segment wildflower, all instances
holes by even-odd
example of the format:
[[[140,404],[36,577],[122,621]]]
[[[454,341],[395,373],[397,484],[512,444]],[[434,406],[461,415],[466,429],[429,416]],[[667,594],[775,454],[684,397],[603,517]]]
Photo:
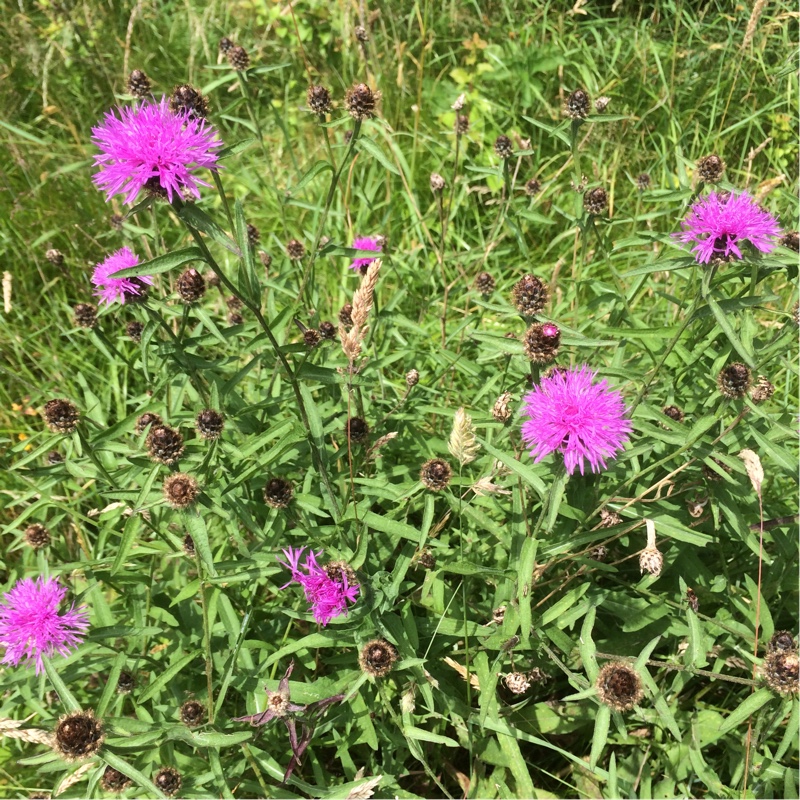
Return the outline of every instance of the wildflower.
[[[183,704],[180,709],[180,721],[190,728],[195,728],[202,724],[205,713],[205,708],[202,703],[194,700],[190,700]]]
[[[564,110],[565,115],[574,120],[583,119],[587,117],[590,110],[590,100],[588,94],[582,89],[576,89],[568,96]]]
[[[377,253],[381,252],[382,248],[381,244],[375,239],[369,237],[355,238],[352,244],[352,249],[367,251],[372,251]],[[359,271],[363,274],[369,266],[376,259],[373,257],[360,257],[355,258],[350,265],[351,269]]]
[[[316,348],[320,343],[322,338],[320,332],[316,329],[308,329],[308,328],[303,331],[303,341],[306,347],[310,350]]]
[[[356,120],[360,121],[374,117],[377,102],[380,98],[380,92],[373,92],[371,88],[365,84],[361,83],[355,85],[347,90],[345,98],[345,106],[350,115]]]
[[[336,327],[329,321],[321,321],[318,331],[319,335],[322,340],[334,340],[336,335]]]
[[[420,376],[418,370],[413,368],[407,372],[405,378],[407,387],[410,391],[410,389],[417,385]]]
[[[62,717],[55,728],[53,739],[54,749],[68,761],[89,757],[98,752],[105,738],[103,723],[94,716],[93,711],[74,711]]]
[[[589,214],[597,216],[601,215],[608,207],[608,195],[606,191],[603,187],[596,187],[584,193],[583,200],[583,204],[584,208]]]
[[[556,359],[560,345],[560,330],[554,323],[535,323],[531,325],[523,337],[523,350],[528,359],[536,364],[547,364]]]
[[[512,301],[520,313],[525,316],[533,316],[541,312],[547,302],[549,293],[546,285],[538,278],[531,274],[526,274],[515,284],[512,290]]]
[[[347,602],[355,603],[359,593],[359,585],[351,580],[355,576],[351,571],[343,569],[333,571],[333,578],[317,561],[317,557],[323,552],[315,553],[310,550],[303,565],[305,573],[301,571],[299,562],[305,547],[297,549],[291,547],[283,550],[288,562],[278,561],[292,571],[292,580],[302,585],[315,620],[324,627],[334,618],[347,613]]]
[[[740,362],[732,362],[724,367],[720,372],[717,379],[717,383],[720,393],[725,397],[732,399],[739,398],[745,396],[752,383],[752,376],[748,367],[744,364]]]
[[[568,473],[572,475],[577,467],[584,474],[584,461],[588,459],[592,473],[606,468],[606,459],[614,457],[628,438],[632,423],[624,418],[625,408],[622,395],[609,387],[605,379],[596,384],[591,382],[596,374],[585,365],[579,368],[553,373],[550,377],[544,378],[525,399],[524,411],[529,418],[522,426],[522,438],[531,449],[531,454],[537,463],[550,453],[558,450],[564,454],[564,462]]]
[[[180,510],[188,508],[194,504],[198,496],[200,491],[198,483],[193,477],[183,473],[173,473],[164,480],[163,487],[163,494],[166,501],[171,507]]]
[[[127,301],[132,302],[143,299],[146,295],[148,286],[153,284],[153,276],[146,275],[124,278],[117,278],[113,277],[116,272],[139,265],[139,257],[127,247],[123,247],[110,255],[103,261],[97,264],[91,279],[96,288],[94,294],[104,302],[109,305],[117,300],[123,304]]]
[[[203,276],[194,268],[189,268],[180,275],[176,284],[177,291],[182,301],[188,304],[196,302],[202,298],[206,291],[206,282]]]
[[[338,317],[341,324],[347,328],[352,327],[353,323],[352,315],[353,307],[351,303],[345,303],[339,313]]]
[[[670,405],[665,407],[661,410],[664,415],[677,422],[683,422],[685,418],[685,414],[681,408],[675,405]]]
[[[151,427],[145,442],[150,459],[155,462],[170,465],[177,461],[184,452],[184,442],[181,433],[177,430],[162,424]]]
[[[361,650],[358,660],[362,671],[373,677],[384,677],[392,670],[398,656],[397,649],[390,643],[383,639],[375,639],[368,642]]]
[[[163,420],[158,414],[151,412],[146,412],[137,418],[135,425],[135,430],[138,435],[141,435],[150,425],[159,426],[163,424]]]
[[[294,492],[292,484],[286,479],[276,477],[270,479],[266,484],[263,491],[265,502],[271,507],[277,509],[284,509],[288,507],[292,499]]]
[[[345,432],[347,436],[352,443],[363,443],[368,439],[370,431],[369,425],[363,418],[357,417],[352,417],[347,420],[345,427]]]
[[[250,57],[246,49],[240,46],[233,46],[226,53],[229,64],[235,71],[245,71],[249,67],[250,61]]]
[[[774,650],[767,655],[762,666],[763,674],[767,684],[773,691],[784,695],[797,694],[800,690],[800,684],[798,678],[800,663],[797,651],[793,650]]]
[[[195,425],[200,437],[206,440],[215,440],[219,438],[224,428],[224,416],[219,412],[213,409],[205,409],[198,413],[195,420]]]
[[[456,134],[460,136],[466,134],[469,130],[470,120],[468,115],[457,114],[456,119],[455,126]]]
[[[698,175],[703,182],[716,184],[720,181],[725,170],[725,164],[721,158],[715,154],[711,154],[701,158],[697,161]]]
[[[127,81],[128,93],[134,97],[138,98],[142,98],[148,95],[151,90],[151,84],[149,79],[145,72],[139,69],[134,69],[130,74]]]
[[[743,241],[747,241],[757,250],[763,253],[769,253],[777,246],[773,238],[779,236],[782,232],[775,218],[760,207],[748,193],[723,195],[712,191],[708,196],[694,203],[682,224],[684,230],[673,235],[683,243],[696,243],[692,249],[699,264],[709,263],[714,257],[729,260],[733,257],[744,259],[740,246]]]
[[[312,84],[308,87],[307,94],[307,104],[309,109],[318,116],[323,117],[332,110],[332,104],[330,92],[327,88],[321,85]]]
[[[541,189],[541,184],[539,180],[535,178],[531,178],[526,182],[525,187],[525,192],[527,196],[531,197],[536,195]]]
[[[496,285],[494,277],[489,273],[484,271],[484,272],[479,273],[475,279],[475,287],[482,296],[487,297],[492,294]]]
[[[439,491],[445,489],[450,482],[452,475],[452,470],[447,461],[439,458],[435,458],[427,461],[421,466],[420,479],[427,488],[433,491]]]
[[[104,791],[111,793],[120,793],[129,787],[133,783],[129,777],[110,766],[106,766],[101,779],[101,785]]]
[[[618,711],[627,711],[640,702],[644,694],[641,678],[635,670],[624,663],[619,661],[611,661],[602,667],[597,677],[595,684],[599,699],[613,710]]]
[[[24,537],[25,541],[32,549],[37,550],[41,549],[50,545],[51,538],[49,530],[43,525],[39,523],[33,523],[26,528],[24,532]]]
[[[35,580],[28,578],[20,579],[11,590],[3,595],[3,599],[0,603],[0,643],[6,650],[1,662],[17,666],[24,658],[27,664],[35,662],[37,675],[43,671],[43,656],[50,657],[55,653],[66,656],[81,643],[89,623],[83,606],[77,609],[72,605],[64,614],[58,615],[58,607],[68,591],[54,579],[40,577]]]
[[[509,158],[513,155],[513,146],[511,140],[506,135],[499,135],[495,141],[494,148],[496,155],[505,160]]]
[[[527,675],[519,672],[511,672],[502,676],[503,683],[512,694],[519,695],[523,694],[529,690],[531,683]]]
[[[68,400],[61,398],[48,400],[43,409],[43,417],[48,427],[53,433],[66,434],[74,432],[77,427],[77,423],[80,418],[80,412],[78,408]]]
[[[179,793],[182,785],[182,777],[179,771],[171,767],[162,767],[153,778],[153,782],[167,797],[171,797]]]
[[[126,203],[133,204],[140,190],[147,189],[172,201],[175,195],[185,199],[187,194],[200,199],[199,185],[210,185],[192,175],[192,171],[201,168],[214,168],[217,161],[216,149],[223,145],[214,128],[203,120],[170,112],[167,98],[163,95],[159,102],[149,101],[119,110],[119,117],[112,111],[108,112],[103,123],[92,129],[94,140],[102,153],[95,157],[95,166],[100,168],[93,178],[94,183],[105,192],[107,201],[115,194],[124,194]]]
[[[291,260],[302,260],[304,257],[306,252],[304,244],[296,239],[292,239],[287,243],[286,248],[288,256]]]
[[[175,86],[169,100],[169,106],[171,111],[176,114],[184,114],[191,119],[204,119],[208,116],[209,110],[209,103],[207,98],[193,86],[186,84]]]
[[[644,172],[637,175],[636,180],[637,189],[640,191],[644,191],[650,188],[651,182],[651,177],[649,173]]]
[[[797,643],[792,633],[788,631],[782,630],[774,633],[768,643],[767,648],[768,652],[788,652],[797,650]]]

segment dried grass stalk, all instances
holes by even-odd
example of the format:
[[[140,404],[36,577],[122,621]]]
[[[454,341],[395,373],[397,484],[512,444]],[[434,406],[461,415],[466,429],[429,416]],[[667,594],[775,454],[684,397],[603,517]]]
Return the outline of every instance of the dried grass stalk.
[[[744,449],[737,454],[743,461],[749,478],[756,494],[760,497],[762,485],[765,475],[759,456],[753,451],[748,449]]]
[[[743,49],[747,48],[750,44],[754,35],[760,18],[766,5],[766,0],[756,0],[749,20],[747,26],[742,46]]]
[[[351,315],[353,324],[348,332],[340,322],[339,329],[339,335],[343,351],[352,366],[361,353],[361,347],[368,331],[367,321],[372,307],[374,294],[382,264],[382,259],[377,259],[370,264],[367,272],[355,293],[352,304],[353,308]]]
[[[25,721],[16,720],[8,718],[0,718],[0,737],[4,737],[18,739],[24,741],[52,746],[52,732],[34,728],[24,729],[21,727]]]
[[[55,798],[64,793],[70,788],[81,781],[89,771],[97,767],[97,761],[91,761],[81,765],[76,771],[65,777],[54,793]]]
[[[449,451],[453,457],[457,459],[462,466],[474,460],[480,447],[477,442],[471,418],[462,407],[455,413],[453,426],[448,444]]]

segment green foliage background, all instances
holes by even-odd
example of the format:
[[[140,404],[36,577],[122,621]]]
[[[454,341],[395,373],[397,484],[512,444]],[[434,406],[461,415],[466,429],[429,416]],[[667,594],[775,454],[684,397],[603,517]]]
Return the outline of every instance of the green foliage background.
[[[185,796],[343,797],[370,777],[377,797],[796,797],[798,699],[774,694],[752,677],[774,630],[797,630],[797,399],[796,254],[784,247],[757,261],[704,270],[670,240],[696,190],[695,161],[715,151],[728,163],[722,188],[750,189],[787,229],[797,229],[797,13],[789,3],[771,2],[744,46],[751,8],[727,3],[412,2],[357,4],[238,2],[7,3],[2,9],[0,248],[13,288],[10,310],[0,317],[0,488],[3,586],[39,573],[58,575],[91,610],[93,628],[76,655],[56,661],[60,700],[29,670],[4,668],[0,716],[49,730],[71,702],[104,718],[108,739],[92,767],[62,797],[97,796],[104,762],[127,770],[137,782],[127,796],[158,795],[149,779],[162,764],[182,772]],[[262,233],[258,248],[273,257],[266,275],[211,187],[197,206],[225,229],[204,239],[228,277],[260,306],[297,378],[307,418],[254,313],[230,327],[222,292],[187,310],[175,297],[178,268],[159,274],[150,307],[109,307],[93,332],[73,327],[71,306],[91,299],[91,266],[125,244],[147,260],[194,244],[167,204],[127,217],[120,231],[108,224],[119,203],[106,204],[92,184],[91,127],[124,96],[126,75],[144,68],[158,95],[185,81],[209,94],[213,122],[232,151],[221,175],[227,196]],[[546,316],[562,328],[561,364],[589,364],[623,391],[635,420],[631,445],[602,475],[562,479],[552,457],[535,466],[520,443],[518,417],[505,425],[490,414],[498,394],[511,391],[515,413],[532,377],[519,340],[527,325],[510,302],[511,286],[529,271],[552,286]],[[348,267],[353,236],[380,234],[388,239],[362,370],[348,383],[338,341],[307,352],[295,324],[334,320],[359,283]],[[356,568],[363,594],[349,615],[319,630],[275,557],[287,545],[319,548]],[[279,785],[291,751],[282,724],[254,730],[230,719],[260,709],[293,657],[292,700],[305,703],[345,691],[347,700],[330,708],[291,783]],[[151,464],[133,424],[142,411],[158,412],[188,438],[181,468],[203,484],[198,512],[179,513],[163,504],[159,487],[169,469]],[[11,798],[51,789],[76,769],[40,745],[0,738],[0,792]],[[361,80],[382,91],[380,116],[365,124],[321,225],[332,171],[319,162],[346,159],[344,91]],[[590,686],[608,656],[634,659],[647,693],[634,712],[609,714]],[[777,386],[769,403],[724,400],[715,388],[720,368],[742,360]],[[35,412],[51,397],[70,397],[86,415],[80,437],[53,438]],[[612,102],[572,139],[561,112],[566,94],[579,86]],[[358,670],[358,649],[376,635],[394,642],[401,659],[388,677],[370,681]],[[458,470],[447,449],[454,411],[470,412],[481,447],[477,460]],[[375,459],[345,441],[344,424],[358,410],[377,438],[396,432]],[[284,245],[294,237],[311,249],[318,236],[327,237],[306,292]],[[450,459],[457,471],[449,489],[434,495],[418,481],[420,465],[432,456]],[[194,416],[208,402],[228,417],[222,441],[213,447],[192,434]],[[771,521],[759,542],[759,504],[738,454],[745,447],[758,453],[765,468],[763,516]],[[304,108],[311,79],[331,87],[338,106],[325,129]],[[251,52],[246,91],[216,52],[224,34]],[[638,571],[647,518],[654,521],[665,565],[658,578]],[[609,191],[609,217],[586,220],[571,180]],[[297,496],[287,512],[263,504],[263,482],[276,474],[293,480]],[[214,706],[214,721],[193,732],[178,722],[178,707],[191,696]],[[511,695],[499,675],[537,668],[547,675],[522,696]],[[48,525],[54,544],[38,554],[23,546],[22,532],[33,520]],[[452,102],[465,92],[471,127],[456,149]],[[499,134],[512,135],[517,153],[504,170],[491,145]],[[482,299],[473,280],[484,269],[496,278],[496,292]],[[509,494],[476,495],[471,486],[488,475]],[[441,207],[428,187],[431,171],[447,178]],[[114,692],[122,669],[137,676],[132,695]],[[124,335],[131,318],[147,323],[139,346]],[[684,423],[670,422],[660,410],[673,402],[687,413]],[[60,270],[43,257],[50,246],[66,255]],[[195,538],[198,560],[181,551],[186,532]],[[371,32],[363,49],[353,36],[359,21]],[[602,526],[603,508],[620,513],[621,523]],[[414,367],[421,381],[408,393],[404,374]],[[542,191],[528,198],[523,184],[535,176]],[[67,457],[63,465],[44,462],[54,447]],[[695,499],[708,500],[699,518],[687,510]],[[160,314],[180,341],[167,336],[152,314]],[[651,188],[640,193],[635,178],[651,175]],[[697,614],[686,601],[688,586],[698,595]],[[418,563],[429,548],[435,568]]]

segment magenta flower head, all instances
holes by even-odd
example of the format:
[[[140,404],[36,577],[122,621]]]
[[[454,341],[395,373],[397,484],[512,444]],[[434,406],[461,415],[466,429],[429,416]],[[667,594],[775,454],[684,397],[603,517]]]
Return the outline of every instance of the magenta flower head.
[[[593,384],[594,373],[586,365],[568,370],[556,370],[548,377],[543,377],[537,387],[524,398],[524,411],[528,418],[523,424],[521,430],[523,441],[531,450],[531,456],[538,462],[551,452],[558,451],[563,453],[566,470],[571,475],[577,467],[584,475],[584,461],[588,460],[592,473],[606,468],[606,459],[613,458],[627,440],[632,424],[624,417],[626,409],[621,393],[610,388],[605,379]]]
[[[143,298],[147,290],[147,285],[153,285],[153,277],[148,275],[125,278],[113,278],[115,272],[139,265],[139,258],[129,248],[123,247],[107,257],[104,261],[97,264],[92,276],[92,282],[96,287],[94,294],[104,302],[110,304],[116,300],[124,304],[126,300],[133,301]]]
[[[378,240],[369,237],[355,238],[352,244],[352,249],[372,251],[378,253],[382,251],[382,246]],[[350,269],[361,271],[368,267],[376,258],[366,257],[359,257],[354,259],[350,265]]]
[[[1,662],[17,665],[25,658],[27,664],[35,662],[37,675],[44,671],[42,656],[51,657],[55,652],[65,656],[81,642],[89,624],[85,607],[75,609],[74,604],[64,613],[59,616],[58,609],[67,591],[56,579],[39,577],[35,580],[28,578],[19,580],[11,590],[4,594],[0,606],[0,645],[6,649]]]
[[[199,185],[210,186],[205,182],[193,176],[193,171],[202,168],[214,168],[217,162],[216,149],[222,146],[215,129],[203,119],[190,118],[187,114],[170,112],[166,96],[159,101],[147,100],[139,104],[119,110],[119,118],[113,110],[107,113],[102,124],[92,129],[94,142],[102,152],[94,159],[99,171],[92,177],[96,186],[105,192],[107,201],[115,194],[125,194],[124,201],[132,205],[141,189],[147,189],[157,195],[166,196],[171,203],[175,195],[185,199],[188,194],[200,199]]]
[[[777,244],[773,239],[783,233],[776,219],[768,212],[762,209],[746,191],[738,194],[727,192],[711,192],[708,196],[699,200],[692,205],[688,214],[682,222],[683,231],[673,234],[675,238],[684,243],[696,243],[692,249],[698,263],[707,264],[715,257],[744,259],[741,249],[742,242],[748,242],[757,250],[763,253],[770,253]]]
[[[323,567],[316,561],[323,551],[316,553],[310,550],[303,565],[305,572],[301,572],[300,559],[305,548],[290,548],[283,550],[287,562],[278,561],[292,571],[292,581],[302,585],[310,608],[316,621],[324,627],[334,618],[347,613],[347,602],[355,603],[359,593],[359,588],[351,569],[343,562],[333,562]]]

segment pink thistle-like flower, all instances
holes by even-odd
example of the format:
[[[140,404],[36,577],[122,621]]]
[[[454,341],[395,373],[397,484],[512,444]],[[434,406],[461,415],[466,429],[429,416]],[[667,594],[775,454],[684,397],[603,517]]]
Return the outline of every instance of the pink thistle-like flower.
[[[382,251],[382,246],[378,240],[369,237],[355,238],[352,244],[352,248],[359,250],[373,251],[378,253]],[[349,266],[354,270],[362,270],[370,265],[376,259],[368,257],[356,257]]]
[[[316,621],[324,627],[334,618],[347,613],[347,602],[355,603],[359,593],[359,584],[349,582],[347,574],[348,570],[337,564],[334,569],[326,569],[317,563],[317,557],[323,554],[321,550],[316,554],[310,550],[302,567],[306,572],[301,571],[300,559],[305,547],[297,549],[291,547],[283,550],[287,562],[278,561],[291,570],[293,581],[302,585],[311,610]]]
[[[35,580],[28,578],[19,580],[10,591],[4,594],[0,607],[0,645],[6,649],[1,663],[18,665],[24,658],[28,664],[35,663],[37,675],[44,671],[42,656],[50,657],[55,653],[67,656],[71,650],[80,644],[89,625],[85,607],[75,608],[73,604],[64,614],[58,615],[58,607],[68,591],[54,579],[40,577]]]
[[[202,119],[191,118],[184,113],[174,113],[169,109],[167,98],[163,96],[159,102],[149,101],[119,110],[119,118],[113,110],[107,113],[102,124],[92,129],[93,140],[102,152],[94,159],[99,171],[92,177],[96,186],[105,192],[107,201],[115,194],[125,194],[124,201],[131,205],[142,188],[166,196],[171,203],[175,195],[185,199],[187,194],[200,198],[199,185],[210,186],[191,173],[199,168],[214,168],[218,157],[215,150],[223,145],[213,126]]]
[[[148,275],[125,278],[113,278],[114,273],[138,265],[140,260],[129,248],[123,247],[107,257],[104,261],[97,264],[92,276],[92,283],[97,287],[94,294],[104,302],[110,304],[117,300],[124,304],[127,300],[135,300],[146,293],[146,285],[153,285],[153,277]]]
[[[761,253],[769,253],[777,246],[772,237],[779,237],[782,232],[777,220],[768,212],[761,208],[748,193],[711,192],[708,196],[694,203],[682,223],[683,231],[673,234],[675,238],[684,243],[696,243],[692,249],[698,263],[706,264],[715,256],[726,260],[734,256],[738,259],[744,259],[740,246],[745,240]]]
[[[624,416],[626,410],[621,393],[610,388],[605,379],[597,383],[592,382],[596,374],[586,364],[577,369],[555,370],[551,376],[542,378],[539,385],[524,398],[524,411],[529,418],[522,426],[522,439],[531,449],[531,454],[537,463],[553,451],[563,452],[566,470],[571,475],[577,467],[584,475],[584,460],[588,460],[592,473],[606,468],[606,458],[613,458],[627,440],[632,424]]]

